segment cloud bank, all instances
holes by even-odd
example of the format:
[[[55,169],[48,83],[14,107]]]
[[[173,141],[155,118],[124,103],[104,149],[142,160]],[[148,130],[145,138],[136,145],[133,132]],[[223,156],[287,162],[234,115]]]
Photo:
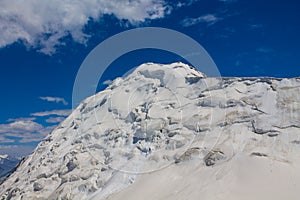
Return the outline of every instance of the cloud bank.
[[[39,117],[47,117],[53,115],[57,115],[54,117],[50,117],[45,119],[46,125],[36,122],[37,118],[33,117],[24,118],[8,119],[6,124],[0,124],[0,153],[1,151],[1,146],[5,146],[13,144],[17,144],[20,145],[24,144],[25,145],[32,142],[40,142],[44,138],[58,125],[55,124],[59,123],[66,118],[61,116],[67,116],[72,110],[52,110],[54,111],[49,111],[37,113],[33,114]]]
[[[77,43],[85,44],[89,37],[83,30],[85,26],[91,20],[98,21],[104,15],[112,15],[121,20],[126,20],[130,23],[141,23],[148,19],[155,19],[164,17],[169,11],[168,7],[164,0],[92,0],[53,0],[49,1],[33,0],[20,1],[18,0],[0,0],[0,48],[11,44],[18,41],[22,41],[28,48],[37,48],[41,52],[47,54],[51,54],[55,52],[57,46],[62,45],[61,40],[64,37],[70,35]]]
[[[48,126],[46,127],[36,122],[35,122],[33,118],[23,119],[19,119],[6,124],[0,124],[0,144],[7,143],[14,143],[16,142],[16,138],[18,138],[19,143],[23,143],[38,142],[44,138],[47,135],[56,127],[54,126]]]

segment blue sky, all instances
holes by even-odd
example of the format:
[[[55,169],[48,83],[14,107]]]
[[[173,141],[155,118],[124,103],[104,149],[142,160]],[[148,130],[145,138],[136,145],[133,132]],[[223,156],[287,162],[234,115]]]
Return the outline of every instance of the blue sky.
[[[70,113],[71,106],[72,90],[77,71],[84,59],[92,49],[107,38],[123,31],[139,27],[162,27],[171,29],[184,33],[199,42],[211,56],[217,65],[222,76],[257,76],[290,77],[300,76],[299,60],[300,56],[300,11],[300,3],[295,0],[278,1],[274,0],[261,1],[257,0],[191,0],[181,1],[145,0],[141,1],[129,0],[119,1],[115,0],[105,1],[86,1],[74,0],[71,4],[64,0],[43,1],[31,0],[24,2],[13,0],[2,0],[0,4],[0,58],[1,62],[0,85],[1,90],[0,141],[0,154],[6,153],[18,155],[26,154],[65,117]],[[185,60],[180,57],[168,52],[148,49],[128,53],[117,60],[108,68],[100,82],[113,79],[124,74],[132,67],[145,62],[154,62],[167,63]],[[105,85],[99,84],[98,89],[104,89]]]

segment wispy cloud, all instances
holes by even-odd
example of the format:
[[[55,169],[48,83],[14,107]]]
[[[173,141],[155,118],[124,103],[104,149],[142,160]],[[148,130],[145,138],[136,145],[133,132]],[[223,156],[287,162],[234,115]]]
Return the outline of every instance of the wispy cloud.
[[[262,53],[272,53],[274,50],[272,48],[266,47],[260,47],[256,49],[257,52]]]
[[[52,97],[46,96],[48,97],[39,97],[40,99],[45,101],[59,103],[63,103],[64,105],[68,105],[68,103],[64,98],[58,97]]]
[[[56,124],[54,123],[59,123],[65,119],[64,117],[51,117],[45,120],[47,123],[51,123]]]
[[[254,30],[263,28],[263,25],[261,24],[250,24],[249,27],[250,29]]]
[[[56,128],[56,125],[52,126],[42,127],[44,128],[35,133],[23,134],[22,135],[21,140],[19,140],[19,143],[26,143],[35,142],[39,142],[45,138],[50,132]]]
[[[226,39],[233,36],[236,32],[236,29],[229,27],[227,27],[223,29],[224,30],[219,32],[221,33],[216,34],[216,37],[219,38]]]
[[[184,0],[186,1],[181,1],[177,3],[176,7],[179,8],[186,6],[189,6],[201,0]]]
[[[106,80],[101,84],[105,85],[109,85],[114,81],[110,80]]]
[[[177,2],[177,6],[175,7],[180,8],[184,6],[189,6],[194,5],[192,4],[202,1],[200,0],[183,0],[179,2]],[[229,3],[237,2],[239,0],[219,0],[220,2]]]
[[[221,18],[220,18],[213,14],[207,14],[196,18],[186,18],[183,20],[182,20],[180,24],[184,27],[188,27],[193,26],[200,23],[204,23],[210,26],[211,25],[215,24],[216,23],[221,20],[223,19]]]
[[[25,118],[22,117],[20,118],[10,118],[6,121],[9,122],[24,121],[33,121],[37,118],[33,117],[26,117],[28,118],[24,117]]]
[[[237,0],[218,0],[225,3],[233,3],[239,1]]]
[[[55,110],[47,111],[32,113],[31,116],[40,117],[48,116],[52,115],[61,116],[66,116],[70,115],[70,114],[72,110],[70,109],[65,109],[61,110]]]
[[[164,17],[170,10],[166,2],[162,0],[111,0],[107,1],[97,0],[92,1],[74,0],[53,0],[49,1],[33,0],[20,1],[4,0],[0,0],[0,48],[11,44],[18,41],[22,41],[30,48],[36,48],[41,52],[47,54],[51,54],[55,52],[57,47],[61,45],[61,39],[67,36],[71,36],[77,43],[85,44],[91,35],[83,31],[89,21],[100,21],[100,18],[105,15],[114,15],[117,19],[126,20],[132,24],[143,22],[148,19],[155,19]]]
[[[13,143],[14,141],[14,140],[6,138],[7,137],[1,136],[0,137],[0,143]]]

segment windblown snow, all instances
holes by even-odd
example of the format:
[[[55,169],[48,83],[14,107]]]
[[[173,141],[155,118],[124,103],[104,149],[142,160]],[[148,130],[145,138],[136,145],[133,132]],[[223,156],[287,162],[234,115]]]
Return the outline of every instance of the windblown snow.
[[[185,199],[200,200],[280,199],[299,199],[300,174],[300,79],[250,78],[209,78],[197,70],[182,63],[166,65],[148,63],[140,66],[126,77],[117,79],[105,90],[84,100],[72,114],[41,142],[32,154],[22,161],[18,168],[0,187],[0,199],[136,199]]]

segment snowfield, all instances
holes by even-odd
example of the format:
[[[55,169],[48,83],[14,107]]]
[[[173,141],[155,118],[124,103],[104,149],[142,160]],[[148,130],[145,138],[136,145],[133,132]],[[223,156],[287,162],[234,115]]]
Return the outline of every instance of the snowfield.
[[[230,200],[260,199],[264,200],[299,199],[300,173],[300,78],[286,79],[264,78],[209,78],[195,69],[182,63],[166,65],[148,63],[140,66],[126,77],[118,78],[105,90],[86,99],[74,110],[70,116],[42,141],[31,155],[24,159],[17,169],[0,187],[0,199],[107,199],[111,200],[126,199],[153,199]]]

